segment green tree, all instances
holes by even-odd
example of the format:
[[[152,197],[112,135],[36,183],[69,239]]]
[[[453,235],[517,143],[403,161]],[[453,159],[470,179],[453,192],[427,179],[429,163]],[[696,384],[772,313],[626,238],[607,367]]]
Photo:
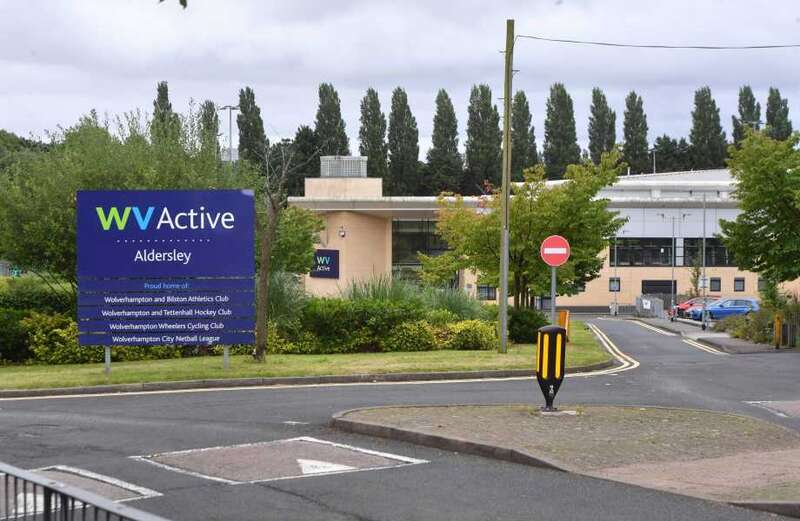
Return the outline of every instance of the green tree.
[[[781,97],[780,91],[776,88],[770,87],[767,101],[766,112],[766,131],[767,135],[776,140],[784,140],[790,137],[793,130],[791,121],[789,115],[788,99]]]
[[[329,155],[350,156],[349,141],[345,129],[345,124],[342,118],[339,95],[331,83],[322,83],[319,87],[319,103],[316,115],[315,126],[316,139],[319,146],[321,156]]]
[[[689,146],[684,137],[677,140],[665,134],[657,138],[654,142],[654,150],[656,161],[656,170],[659,172],[666,172],[683,171],[691,169],[690,152]]]
[[[698,169],[719,168],[724,167],[726,154],[726,137],[720,122],[719,110],[709,87],[705,86],[695,91],[694,108],[692,112],[692,126],[690,134],[690,139],[692,150],[692,159],[693,167]]]
[[[465,146],[465,171],[463,179],[462,194],[473,194],[482,193],[486,182],[490,183],[495,186],[499,185],[501,180],[501,152],[502,134],[499,126],[500,118],[497,108],[492,102],[492,94],[489,85],[482,84],[472,86],[468,107],[467,138]]]
[[[723,241],[740,269],[760,273],[768,282],[777,283],[794,280],[800,277],[800,152],[796,148],[800,138],[792,136],[782,141],[771,139],[763,134],[750,132],[742,142],[739,149],[732,149],[729,165],[733,177],[737,183],[734,194],[741,212],[733,221],[721,220]]]
[[[625,100],[626,108],[624,114],[623,133],[624,133],[623,156],[632,173],[639,174],[651,170],[647,138],[648,126],[641,96],[637,95],[635,91],[631,91]]]
[[[14,161],[16,157],[21,154],[42,152],[50,149],[49,145],[42,142],[20,137],[13,133],[0,129],[0,172]]]
[[[239,99],[239,113],[236,118],[239,133],[238,152],[240,161],[247,161],[257,168],[262,171],[266,171],[269,146],[269,142],[266,137],[260,108],[256,102],[254,92],[249,86],[240,90]]]
[[[733,131],[732,133],[734,144],[738,147],[745,136],[745,126],[758,131],[760,127],[761,109],[760,105],[756,100],[750,85],[745,85],[739,88],[738,101],[738,117],[732,115],[732,125]]]
[[[397,86],[392,95],[388,134],[389,166],[389,185],[383,189],[391,195],[416,195],[420,189],[420,181],[418,167],[419,148],[417,123],[411,111],[405,90]]]
[[[423,184],[425,195],[436,195],[444,191],[449,192],[458,192],[461,186],[463,171],[463,160],[458,148],[458,123],[452,102],[448,94],[444,89],[439,89],[436,98],[436,110],[433,121],[432,140],[432,145],[427,154],[427,175],[423,176]]]
[[[304,180],[308,177],[319,177],[319,170],[315,169],[316,163],[313,159],[317,157],[318,149],[315,132],[308,125],[303,125],[298,128],[292,141],[293,163],[297,168],[292,170],[291,174],[287,182],[287,191],[289,196],[301,196],[304,192]]]
[[[600,190],[614,182],[622,168],[617,150],[602,156],[600,164],[585,163],[568,166],[564,183],[556,186],[546,186],[544,179],[544,170],[540,164],[527,175],[524,183],[514,186],[511,202],[509,272],[510,293],[517,308],[525,306],[531,301],[530,296],[549,292],[550,268],[531,252],[537,251],[542,240],[549,235],[558,234],[567,238],[571,246],[570,260],[559,268],[558,291],[560,295],[575,295],[585,284],[598,276],[604,260],[600,255],[625,221],[610,210],[606,199],[596,197]],[[435,282],[458,269],[469,269],[478,273],[480,283],[499,285],[500,237],[500,194],[496,192],[487,198],[485,206],[490,212],[477,212],[459,196],[455,200],[440,198],[437,232],[451,249],[444,254],[436,257],[422,257],[424,280]]]
[[[527,97],[523,91],[517,91],[514,96],[512,104],[511,125],[511,177],[513,181],[523,181],[523,170],[538,163],[538,153],[535,141],[534,128],[531,122],[532,117]]]
[[[214,102],[210,100],[206,100],[201,104],[199,121],[200,129],[200,148],[203,153],[209,154],[218,160],[220,151],[218,138],[219,132],[219,117]]]
[[[545,131],[545,137],[543,152],[546,174],[548,179],[561,179],[564,175],[568,165],[580,163],[581,150],[577,143],[577,138],[572,100],[562,83],[556,83],[551,86],[546,108]]]
[[[378,93],[370,87],[361,102],[361,110],[359,136],[360,143],[359,151],[362,156],[368,157],[367,168],[369,176],[382,178],[386,183],[388,174],[386,133],[387,127],[386,119],[381,109]]]
[[[590,110],[590,114],[588,130],[589,140],[589,152],[591,159],[595,164],[599,163],[602,154],[611,151],[615,145],[616,141],[616,113],[609,106],[605,95],[601,89],[595,87],[592,91],[592,104]]]
[[[160,144],[177,139],[180,133],[180,123],[179,116],[173,112],[172,106],[169,99],[168,86],[167,81],[162,81],[157,84],[157,96],[153,103],[153,118],[151,124],[151,139],[153,143]]]

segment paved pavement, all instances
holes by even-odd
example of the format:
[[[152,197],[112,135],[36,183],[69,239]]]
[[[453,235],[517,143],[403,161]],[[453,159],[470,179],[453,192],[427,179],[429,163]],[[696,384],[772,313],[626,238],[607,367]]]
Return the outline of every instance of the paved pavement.
[[[225,519],[329,519],[370,520],[450,519],[468,520],[501,519],[728,520],[777,519],[769,515],[628,485],[334,431],[326,425],[332,413],[350,408],[397,404],[492,403],[541,402],[540,392],[531,378],[500,381],[323,386],[0,401],[0,460],[28,469],[64,465],[97,473],[163,494],[135,501],[131,505],[176,520]],[[749,414],[800,430],[799,385],[800,355],[789,352],[731,356],[702,350],[667,332],[658,332],[630,321],[607,319],[594,321],[620,349],[642,364],[632,370],[589,377],[572,376],[564,384],[556,402],[662,405],[694,407]],[[232,457],[206,461],[161,456],[164,467],[133,457],[247,444],[275,447],[267,442],[308,437],[342,446],[376,458],[340,460],[318,448],[310,452],[298,444],[281,455],[281,471],[270,471],[271,459],[256,452],[234,451]],[[210,479],[208,473],[227,476],[224,481]],[[379,458],[403,462],[390,465]],[[268,479],[243,479],[254,475]]]

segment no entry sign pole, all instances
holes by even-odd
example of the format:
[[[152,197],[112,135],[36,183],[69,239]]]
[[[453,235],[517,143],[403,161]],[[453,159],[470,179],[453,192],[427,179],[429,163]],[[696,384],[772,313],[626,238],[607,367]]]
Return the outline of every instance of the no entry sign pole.
[[[551,267],[551,323],[556,325],[556,297],[557,279],[556,268],[569,260],[570,252],[570,246],[568,242],[565,238],[558,235],[552,235],[544,239],[540,247],[540,255],[543,261]]]

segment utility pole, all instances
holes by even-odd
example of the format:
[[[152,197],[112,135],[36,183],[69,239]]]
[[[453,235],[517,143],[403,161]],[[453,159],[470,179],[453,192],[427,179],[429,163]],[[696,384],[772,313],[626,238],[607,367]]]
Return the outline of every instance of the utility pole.
[[[508,293],[509,244],[509,208],[511,153],[511,139],[510,130],[513,64],[514,30],[514,19],[507,19],[506,28],[505,62],[504,81],[504,101],[502,176],[502,193],[501,210],[502,216],[501,239],[501,253],[499,287],[500,291],[499,300],[499,321],[500,353],[507,353]]]
[[[702,303],[701,326],[701,330],[706,330],[707,326],[706,308],[707,304],[706,300],[708,283],[706,272],[706,194],[704,191],[703,196],[703,223],[702,227],[703,231],[702,244],[702,273],[701,277],[703,293],[702,294]]]
[[[232,165],[236,165],[235,164],[232,157],[232,113],[234,110],[239,111],[239,105],[227,105],[219,107],[218,106],[218,110],[227,110],[228,112],[229,125],[228,142],[228,158]]]

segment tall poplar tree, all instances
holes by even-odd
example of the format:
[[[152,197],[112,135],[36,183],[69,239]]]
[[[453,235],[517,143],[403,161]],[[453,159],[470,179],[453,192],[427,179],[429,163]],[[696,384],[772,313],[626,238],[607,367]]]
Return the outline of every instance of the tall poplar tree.
[[[385,183],[388,172],[386,135],[387,125],[385,116],[382,112],[378,94],[374,89],[369,88],[361,102],[361,107],[359,138],[359,155],[368,157],[367,168],[368,176],[383,178]]]
[[[647,136],[648,128],[646,116],[643,107],[643,99],[632,90],[626,98],[623,128],[624,137],[623,150],[623,158],[630,168],[632,173],[637,174],[652,171],[650,163]]]
[[[319,87],[319,103],[315,123],[316,140],[320,148],[320,155],[339,155],[346,156],[350,155],[349,146],[349,140],[346,134],[344,122],[341,115],[340,99],[332,84],[323,82]]]
[[[726,148],[726,137],[720,122],[719,110],[709,87],[705,86],[695,91],[694,106],[692,113],[692,128],[690,134],[690,139],[692,150],[692,167],[698,169],[720,168],[725,166]]]
[[[154,144],[162,144],[168,141],[174,141],[179,137],[180,131],[180,120],[178,115],[173,111],[171,103],[169,99],[168,86],[167,81],[162,81],[157,84],[157,95],[153,103],[153,117],[150,130],[151,135],[151,139]]]
[[[734,144],[738,147],[745,136],[745,128],[749,127],[755,130],[760,129],[761,107],[756,100],[750,85],[745,85],[739,88],[738,101],[738,112],[739,116],[732,116],[732,125],[733,131],[732,133]]]
[[[527,97],[523,91],[517,91],[512,100],[511,133],[512,150],[511,163],[511,178],[515,181],[523,181],[523,170],[538,163],[538,153],[535,141],[534,128],[531,122],[532,117]]]
[[[265,135],[261,111],[255,100],[254,91],[249,86],[240,90],[239,101],[239,113],[237,117],[237,125],[239,133],[239,141],[238,145],[239,159],[247,161],[261,169],[262,173],[266,171],[268,156],[269,143]]]
[[[444,89],[439,89],[436,98],[436,110],[433,121],[432,140],[432,145],[427,154],[427,177],[421,181],[426,195],[437,195],[443,191],[452,192],[458,192],[461,186],[463,171],[463,160],[458,148],[458,134],[456,114],[450,97]]]
[[[389,184],[383,188],[391,195],[416,195],[420,190],[420,182],[418,168],[419,149],[417,124],[408,103],[407,95],[404,89],[397,87],[393,92],[392,97],[388,133],[389,167]]]
[[[577,143],[577,138],[573,105],[572,100],[562,83],[556,83],[551,86],[546,108],[545,137],[543,151],[546,175],[550,179],[561,179],[564,175],[567,165],[576,164],[580,162],[581,150]]]
[[[472,86],[468,107],[467,138],[465,146],[465,159],[466,165],[462,188],[462,192],[469,195],[483,193],[484,189],[484,183],[487,181],[495,186],[499,186],[501,179],[501,152],[502,134],[499,126],[500,118],[497,108],[492,102],[492,94],[489,85],[482,84]]]
[[[592,104],[590,110],[590,115],[588,129],[590,158],[595,164],[599,164],[602,153],[608,152],[613,148],[616,142],[616,113],[609,106],[605,95],[600,88],[595,87],[592,91]]]
[[[303,125],[298,128],[292,141],[292,165],[295,167],[287,179],[287,191],[289,196],[299,196],[304,194],[304,179],[307,177],[319,177],[319,171],[314,160],[318,152],[318,147],[313,129],[306,125]]]
[[[220,150],[218,138],[220,125],[218,113],[214,102],[210,100],[206,100],[201,104],[199,120],[200,148],[202,153],[207,154],[218,159]]]
[[[791,135],[793,130],[789,115],[788,99],[782,98],[779,89],[770,86],[767,102],[766,111],[766,132],[769,137],[778,140],[783,140],[788,139]]]

